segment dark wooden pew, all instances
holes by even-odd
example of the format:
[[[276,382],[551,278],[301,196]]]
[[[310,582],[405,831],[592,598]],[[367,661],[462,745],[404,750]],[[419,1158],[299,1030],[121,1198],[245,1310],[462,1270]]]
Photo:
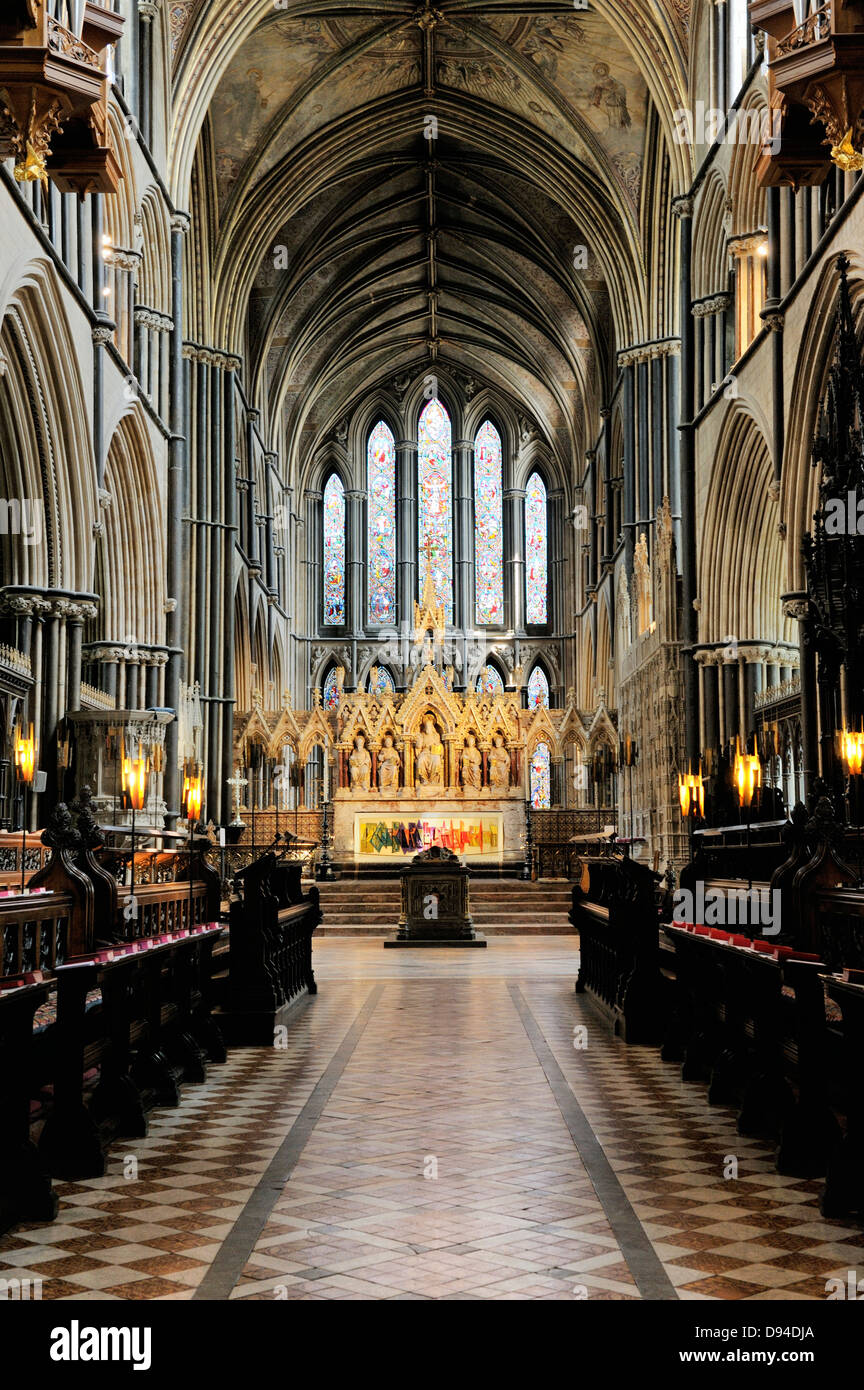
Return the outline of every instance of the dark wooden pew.
[[[841,1012],[843,1048],[842,1057],[842,1076],[846,1105],[846,1122],[845,1133],[830,1155],[822,1204],[822,1212],[827,1218],[852,1213],[864,1218],[864,980],[860,983],[831,977],[827,982],[828,993]]]
[[[0,981],[0,1234],[21,1221],[51,1221],[56,1216],[58,1205],[47,1170],[30,1137],[31,1075],[34,1014],[48,999],[50,983],[23,978]]]
[[[236,892],[230,904],[230,966],[228,994],[224,1012],[216,1013],[229,1044],[273,1046],[275,1030],[284,1023],[292,1007],[303,997],[318,992],[312,965],[312,936],[321,920],[318,889],[313,886],[305,896],[301,885],[302,863],[283,859],[268,851],[236,876]]]
[[[201,860],[193,859],[190,891],[189,855],[173,856],[158,881],[135,885],[135,914],[124,914],[124,892],[96,857],[102,843],[85,798],[75,826],[65,805],[55,808],[43,837],[50,858],[30,880],[43,891],[0,899],[2,1031],[15,1039],[15,1061],[0,1097],[0,1131],[16,1137],[0,1175],[5,1180],[4,1210],[11,1222],[23,1210],[48,1211],[40,1178],[43,1167],[68,1178],[104,1172],[104,1144],[112,1133],[136,1136],[146,1132],[145,1112],[154,1104],[178,1104],[180,1080],[202,1081],[206,1060],[225,1061],[225,1046],[214,1019],[213,953],[227,934],[208,912],[218,913],[218,876]],[[24,1122],[29,1132],[31,1099],[40,1096],[45,1119],[36,1161],[31,1147],[23,1147],[24,1159],[13,1161]],[[34,1176],[28,1181],[22,1164],[28,1163]],[[94,922],[94,904],[99,902],[101,919]],[[87,1078],[98,1076],[98,1085],[87,1087]],[[21,977],[29,980],[22,994]]]
[[[580,936],[580,970],[575,991],[588,993],[612,1022],[615,1032],[630,1043],[658,1042],[661,1015],[658,1011],[658,996],[662,983],[658,964],[659,876],[607,841],[593,842],[581,852],[569,920]]]
[[[737,935],[725,940],[723,932],[666,925],[662,930],[667,940],[663,969],[675,985],[675,1007],[662,1057],[681,1062],[683,1080],[708,1082],[708,1101],[737,1108],[739,1132],[777,1142],[777,1171],[806,1178],[825,1176],[824,1215],[864,1212],[864,1087],[861,1080],[864,1055],[864,986],[830,974],[824,961],[779,943],[751,942]]]
[[[135,1138],[146,1133],[146,1111],[154,1105],[179,1105],[181,1081],[203,1082],[205,1059],[225,1061],[225,1050],[211,1017],[210,973],[212,947],[224,929],[216,924],[174,938],[121,947],[68,962],[57,969],[57,1019],[37,1041],[36,1074],[52,1078],[53,1102],[38,1147],[51,1172],[67,1179],[104,1173],[105,1141],[116,1133]],[[98,1066],[100,1078],[91,1098],[85,1095],[85,1076]]]

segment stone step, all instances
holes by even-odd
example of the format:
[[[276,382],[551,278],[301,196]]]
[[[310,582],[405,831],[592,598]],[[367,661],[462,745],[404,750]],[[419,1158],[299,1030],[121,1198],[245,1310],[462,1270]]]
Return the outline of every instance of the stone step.
[[[524,924],[513,926],[499,926],[478,922],[475,918],[475,925],[486,937],[521,936],[573,936],[573,927],[568,923],[562,924],[552,923],[541,926]],[[316,930],[316,936],[321,935],[332,937],[347,937],[356,939],[371,938],[379,939],[396,934],[396,922],[392,922],[386,925],[370,926],[328,926],[323,924]]]
[[[572,889],[565,884],[561,887],[517,888],[511,885],[503,885],[500,889],[471,885],[470,894],[472,901],[486,901],[519,900],[527,903],[548,900],[571,901]],[[371,885],[367,888],[345,887],[323,884],[319,885],[321,899],[331,901],[367,901],[371,898],[399,899],[401,892],[400,884]]]
[[[571,935],[573,930],[567,917],[572,901],[572,885],[557,879],[528,883],[515,878],[497,879],[491,878],[472,880],[470,888],[471,913],[478,931],[491,936],[522,935]],[[401,884],[398,876],[388,878],[346,879],[319,885],[323,918],[319,933],[328,936],[381,938],[395,933],[401,906]]]
[[[572,929],[565,915],[556,915],[525,917],[513,915],[490,914],[486,916],[472,912],[472,918],[476,926],[484,929],[496,926],[518,928],[536,927],[539,931],[555,927]],[[321,925],[326,928],[349,927],[361,929],[376,927],[395,927],[398,922],[399,912],[389,913],[346,916],[325,915]]]

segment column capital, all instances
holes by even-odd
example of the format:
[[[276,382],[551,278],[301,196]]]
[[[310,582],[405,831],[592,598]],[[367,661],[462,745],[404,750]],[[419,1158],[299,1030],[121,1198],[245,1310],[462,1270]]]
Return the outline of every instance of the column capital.
[[[813,612],[810,597],[806,592],[796,592],[781,596],[781,601],[785,617],[803,622],[812,618]]]
[[[671,210],[673,215],[681,220],[692,219],[694,211],[694,197],[687,195],[682,195],[674,198],[671,203]]]

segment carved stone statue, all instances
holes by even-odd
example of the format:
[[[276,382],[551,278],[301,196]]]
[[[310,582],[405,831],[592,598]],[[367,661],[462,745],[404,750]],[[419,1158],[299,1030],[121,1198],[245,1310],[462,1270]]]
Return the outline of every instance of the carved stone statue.
[[[379,787],[382,792],[398,789],[401,764],[401,757],[394,745],[392,736],[388,734],[384,737],[383,745],[378,755],[378,773]]]
[[[349,758],[349,767],[352,791],[369,791],[371,780],[371,757],[365,746],[365,739],[362,734],[358,734],[355,740],[354,749]]]
[[[422,731],[415,739],[416,752],[415,767],[415,782],[417,787],[443,787],[444,759],[444,750],[431,714],[424,717]]]
[[[488,761],[490,786],[493,790],[507,792],[510,788],[511,761],[509,752],[504,745],[503,737],[499,734],[495,736],[493,747],[490,751]]]
[[[461,753],[461,769],[462,785],[465,790],[480,790],[482,786],[482,755],[476,744],[475,734],[468,734],[466,746]]]

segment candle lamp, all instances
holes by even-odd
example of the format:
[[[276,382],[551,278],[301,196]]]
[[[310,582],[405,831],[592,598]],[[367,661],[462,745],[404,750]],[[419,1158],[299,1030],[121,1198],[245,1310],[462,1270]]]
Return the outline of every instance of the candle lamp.
[[[138,757],[127,758],[124,751],[122,761],[122,788],[125,802],[131,807],[131,849],[130,886],[132,898],[134,899],[135,869],[136,813],[144,809],[147,800],[149,769],[149,761],[139,744]]]
[[[736,752],[733,767],[733,777],[741,808],[745,813],[748,880],[748,892],[752,887],[752,877],[750,857],[751,840],[752,805],[756,791],[762,786],[762,772],[761,763],[757,753],[749,753],[746,747],[742,753],[740,739],[736,739]]]
[[[25,737],[20,729],[15,739],[14,758],[16,777],[22,789],[22,838],[21,861],[21,893],[24,894],[26,886],[26,869],[25,865],[26,851],[27,816],[27,788],[32,786],[35,776],[36,754],[36,744],[32,723],[29,728],[29,736]]]
[[[316,872],[316,878],[320,881],[333,881],[336,876],[333,866],[330,851],[330,847],[332,839],[331,830],[331,812],[330,791],[329,740],[323,748],[322,793],[322,826],[321,857]]]
[[[688,765],[688,772],[679,774],[678,783],[679,802],[682,816],[688,825],[691,861],[693,857],[693,840],[696,819],[704,819],[705,794],[702,764],[700,760],[698,774],[692,772],[692,763]]]
[[[860,804],[860,782],[864,761],[864,729],[858,732],[846,729],[840,736],[841,757],[847,774],[847,801],[850,819],[854,816],[858,850],[858,874],[859,888],[864,884],[864,872],[862,868],[861,815]]]
[[[189,848],[188,872],[189,876],[189,916],[188,923],[190,931],[194,925],[193,839],[195,826],[201,819],[203,799],[203,774],[199,765],[195,765],[194,771],[188,771],[184,781],[183,803],[188,826]]]

